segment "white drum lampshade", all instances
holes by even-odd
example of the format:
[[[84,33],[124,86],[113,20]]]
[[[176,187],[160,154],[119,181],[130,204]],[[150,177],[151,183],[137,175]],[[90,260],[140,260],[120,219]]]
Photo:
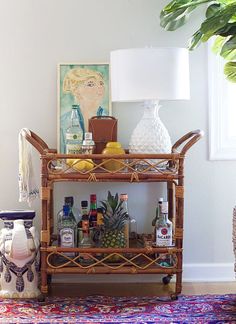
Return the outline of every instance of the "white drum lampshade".
[[[134,130],[130,142],[129,148],[131,153],[169,153],[171,150],[171,144],[170,137],[167,130],[158,116],[159,100],[170,100],[189,99],[189,69],[188,50],[183,48],[138,48],[134,49],[125,49],[112,51],[110,58],[111,80],[111,96],[113,102],[144,102],[144,113],[143,117]]]

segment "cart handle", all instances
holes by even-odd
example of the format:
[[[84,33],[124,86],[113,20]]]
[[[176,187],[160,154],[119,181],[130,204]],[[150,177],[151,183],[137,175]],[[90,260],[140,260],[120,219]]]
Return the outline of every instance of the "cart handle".
[[[36,150],[41,154],[50,153],[57,153],[57,150],[55,149],[50,149],[46,143],[36,134],[32,131],[30,129],[30,134],[29,134],[25,131],[24,130],[23,135],[29,143],[31,143]]]
[[[179,150],[177,150],[183,143],[187,141],[187,143],[185,144],[180,152],[181,155],[185,155],[186,152],[199,140],[203,137],[204,133],[203,131],[198,129],[190,132],[186,134],[177,141],[172,147],[172,153],[175,153]]]

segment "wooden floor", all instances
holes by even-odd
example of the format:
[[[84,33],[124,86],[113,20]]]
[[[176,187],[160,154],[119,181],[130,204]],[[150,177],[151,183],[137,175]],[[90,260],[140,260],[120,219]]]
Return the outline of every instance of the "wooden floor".
[[[162,296],[169,295],[174,289],[174,283],[170,283],[169,285],[146,283],[97,283],[63,284],[53,283],[50,289],[49,295],[54,296],[62,296],[66,297],[95,295],[118,296]],[[183,283],[182,294],[188,295],[211,294],[223,294],[236,293],[236,280],[235,282],[207,283]]]

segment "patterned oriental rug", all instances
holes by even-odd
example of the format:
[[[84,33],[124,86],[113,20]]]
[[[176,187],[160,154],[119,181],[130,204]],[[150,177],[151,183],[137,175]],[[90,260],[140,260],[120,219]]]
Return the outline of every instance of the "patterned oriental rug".
[[[115,297],[95,296],[70,298],[48,297],[45,302],[41,303],[34,300],[7,300],[0,299],[0,323],[65,323],[145,323],[196,323],[200,324],[213,323],[236,323],[236,294],[230,294],[228,295],[212,295],[190,296],[179,296],[178,301],[171,301],[167,298],[153,297]]]

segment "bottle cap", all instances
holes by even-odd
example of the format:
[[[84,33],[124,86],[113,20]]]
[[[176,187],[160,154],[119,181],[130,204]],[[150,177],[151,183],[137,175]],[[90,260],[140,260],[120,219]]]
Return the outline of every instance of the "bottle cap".
[[[97,198],[96,194],[91,194],[90,197],[90,201],[96,201],[97,199]]]
[[[75,104],[73,106],[72,104],[72,109],[78,109],[79,106]]]
[[[69,214],[69,205],[63,205],[63,213],[67,215]]]
[[[158,201],[159,203],[164,201],[164,200],[161,196]]]
[[[98,209],[97,207],[97,213],[102,213],[103,215],[103,209],[99,207]]]
[[[161,206],[161,212],[164,214],[168,214],[168,201],[165,201],[164,203],[164,200]]]
[[[87,140],[91,141],[92,139],[92,133],[90,132],[85,132],[84,137],[85,140]]]
[[[120,194],[120,200],[128,200],[128,194]]]
[[[85,208],[88,207],[88,201],[87,200],[83,200],[82,202],[81,200],[81,207]]]
[[[69,196],[71,197],[65,197],[64,199],[65,205],[70,205],[68,206],[73,207],[74,201],[74,200],[73,196]]]

